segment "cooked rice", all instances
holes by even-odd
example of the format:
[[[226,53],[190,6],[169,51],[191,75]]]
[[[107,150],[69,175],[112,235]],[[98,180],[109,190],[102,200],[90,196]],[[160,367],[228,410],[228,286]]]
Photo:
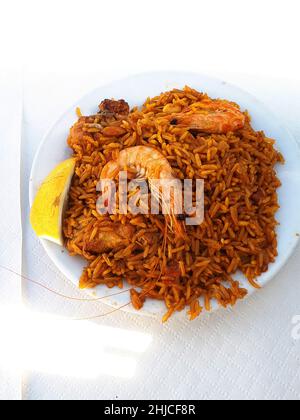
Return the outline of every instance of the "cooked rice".
[[[167,309],[164,322],[176,311],[181,311],[187,307],[192,320],[203,310],[198,301],[202,297],[205,309],[210,311],[212,299],[216,299],[221,306],[233,305],[248,294],[233,277],[237,271],[242,271],[252,286],[258,287],[257,277],[266,272],[277,256],[276,213],[279,208],[277,190],[281,185],[276,175],[275,165],[284,161],[282,155],[274,149],[274,141],[252,128],[248,113],[245,127],[237,132],[220,135],[197,134],[172,125],[160,118],[167,112],[180,112],[183,108],[208,97],[186,86],[184,90],[175,90],[147,100],[141,110],[133,109],[128,120],[117,121],[112,117],[103,125],[109,127],[100,133],[98,115],[91,117],[81,117],[78,109],[79,121],[71,130],[68,142],[77,160],[76,169],[69,196],[69,205],[64,222],[66,246],[71,255],[81,255],[89,262],[80,280],[80,288],[92,288],[98,285],[123,288],[125,280],[132,288],[131,299],[134,308],[141,309],[146,299],[157,299],[165,302]],[[205,179],[205,221],[199,226],[187,227],[189,242],[184,243],[169,231],[166,250],[164,246],[165,221],[163,216],[144,215],[134,216],[121,214],[101,216],[96,211],[97,192],[96,187],[105,164],[116,157],[120,150],[137,145],[151,145],[166,156],[179,179]],[[120,247],[102,255],[95,255],[86,251],[86,244],[111,223],[132,224],[135,229],[134,237],[125,239]]]

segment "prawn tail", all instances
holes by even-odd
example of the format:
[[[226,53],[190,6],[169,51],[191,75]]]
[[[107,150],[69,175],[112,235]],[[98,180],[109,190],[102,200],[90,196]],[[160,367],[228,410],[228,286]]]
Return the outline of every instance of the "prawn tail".
[[[171,214],[167,216],[168,221],[168,225],[170,226],[171,231],[173,231],[176,236],[177,237],[184,240],[187,240],[187,236],[186,229],[184,222],[180,221],[172,211]]]
[[[178,220],[177,215],[176,215],[174,210],[174,206],[171,206],[171,209],[160,190],[157,188],[152,184],[151,185],[151,189],[152,193],[158,202],[159,201],[161,204],[163,209],[167,211],[167,213],[165,217],[166,221],[166,226],[171,232],[175,233],[176,236],[181,239],[186,240],[188,239],[186,232],[185,225],[182,221]]]

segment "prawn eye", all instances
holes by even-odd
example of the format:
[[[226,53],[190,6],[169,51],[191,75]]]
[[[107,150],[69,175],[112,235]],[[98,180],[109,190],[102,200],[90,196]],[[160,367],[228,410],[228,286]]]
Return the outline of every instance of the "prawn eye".
[[[178,121],[176,118],[175,118],[171,120],[170,123],[172,125],[177,125]]]
[[[184,214],[179,214],[178,216],[177,214],[177,219],[180,221],[185,221],[186,217],[186,215]]]

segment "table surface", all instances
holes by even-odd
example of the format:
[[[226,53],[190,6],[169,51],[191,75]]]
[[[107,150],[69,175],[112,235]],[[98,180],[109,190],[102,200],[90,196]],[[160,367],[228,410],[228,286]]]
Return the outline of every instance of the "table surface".
[[[27,307],[21,324],[27,333],[22,335],[22,364],[16,373],[5,368],[5,377],[10,378],[10,395],[25,399],[235,399],[300,399],[300,342],[293,338],[293,322],[300,313],[300,247],[286,266],[267,287],[231,309],[217,311],[191,322],[181,315],[164,325],[157,319],[119,312],[88,322],[62,321],[62,317],[75,318],[107,313],[109,308],[100,302],[76,302],[61,298],[22,279],[22,297]],[[87,91],[112,79],[111,74],[83,72],[70,76],[40,72],[25,71],[23,78],[23,93],[15,93],[23,104],[23,115],[15,114],[22,121],[21,164],[21,180],[20,184],[23,228],[23,238],[21,243],[20,228],[17,224],[8,232],[17,242],[10,241],[8,250],[16,258],[8,260],[4,248],[0,249],[0,264],[5,264],[15,271],[69,296],[77,297],[82,296],[58,271],[47,256],[29,226],[28,182],[32,160],[43,135],[60,114]],[[269,106],[280,117],[297,139],[300,139],[300,82],[264,77],[257,78],[246,74],[215,74],[247,90]],[[9,153],[5,158],[1,152],[1,176],[5,174],[8,168],[17,168],[18,144],[16,140],[9,148]],[[9,222],[8,203],[1,211],[2,216],[5,210],[6,219],[1,218],[0,233],[7,232],[6,226]],[[15,209],[19,204],[19,187],[14,189]],[[5,272],[5,281],[16,280],[16,276]],[[15,300],[20,298],[21,290],[16,286]],[[0,397],[6,394],[0,384]],[[7,285],[1,285],[1,292],[7,290]],[[15,248],[23,251],[19,256]],[[13,138],[16,133],[6,133]]]

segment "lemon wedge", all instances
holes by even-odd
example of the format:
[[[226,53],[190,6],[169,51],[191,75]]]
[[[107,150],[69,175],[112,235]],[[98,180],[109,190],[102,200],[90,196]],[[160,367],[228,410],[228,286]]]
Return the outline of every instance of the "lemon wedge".
[[[71,158],[59,164],[48,176],[44,181],[38,191],[31,209],[30,219],[32,227],[38,237],[45,239],[60,245],[63,245],[62,223],[63,215],[69,192],[71,182],[75,169],[75,159]]]

